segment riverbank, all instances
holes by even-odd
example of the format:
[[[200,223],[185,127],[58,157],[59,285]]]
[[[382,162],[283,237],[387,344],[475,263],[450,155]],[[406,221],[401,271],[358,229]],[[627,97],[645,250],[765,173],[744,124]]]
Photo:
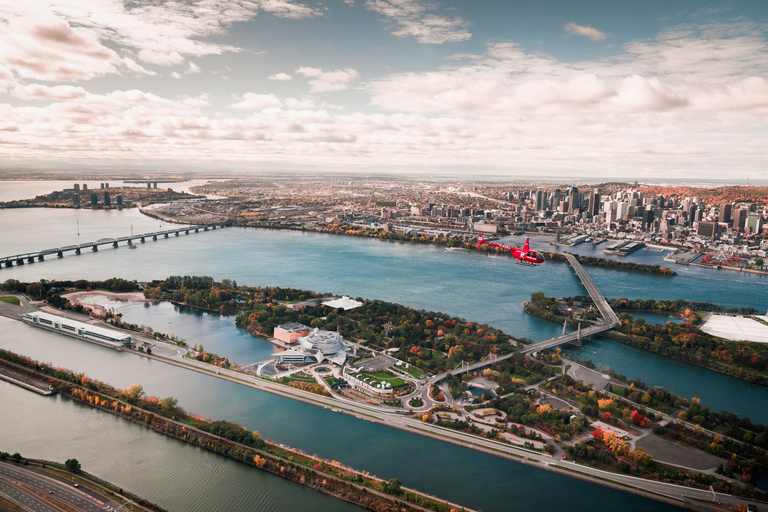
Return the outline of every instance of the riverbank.
[[[392,480],[386,481],[330,461],[307,455],[297,450],[268,442],[236,425],[226,422],[205,420],[178,407],[172,402],[144,396],[140,386],[133,386],[121,391],[82,375],[17,356],[6,351],[0,351],[3,366],[15,367],[30,377],[52,385],[63,395],[78,402],[144,426],[162,434],[258,468],[340,499],[372,510],[401,512],[432,510],[441,511],[469,509],[397,485]]]
[[[699,330],[697,326],[701,321],[701,316],[686,308],[695,304],[683,301],[666,301],[657,303],[664,305],[680,303],[675,309],[647,309],[627,307],[627,302],[618,303],[612,299],[611,305],[618,314],[634,312],[654,312],[658,314],[666,314],[677,313],[679,308],[685,309],[686,323],[667,325],[649,325],[641,316],[638,322],[619,316],[622,321],[614,330],[602,334],[608,339],[666,357],[733,377],[754,384],[768,386],[768,378],[759,367],[768,356],[768,346],[747,342],[733,342],[716,337]],[[524,311],[528,314],[555,323],[562,323],[564,318],[547,309],[538,306],[532,301],[524,305]],[[719,360],[720,357],[727,357],[729,361],[739,361],[743,364],[738,366]],[[555,299],[542,298],[544,304],[556,304]],[[570,318],[568,326],[575,328],[579,322]],[[718,306],[711,304],[699,304],[712,310]],[[644,302],[656,305],[657,301],[650,300]]]
[[[510,252],[487,246],[478,247],[476,242],[463,240],[455,237],[438,237],[430,235],[407,235],[403,233],[336,224],[313,229],[302,227],[298,228],[269,223],[240,222],[236,220],[234,225],[242,227],[249,227],[278,230],[308,231],[336,235],[363,238],[372,238],[390,241],[395,241],[420,245],[432,245],[450,248],[460,248],[468,250],[495,254],[513,258]],[[643,273],[670,276],[678,275],[673,270],[659,265],[649,265],[602,258],[576,256],[583,265],[592,266]],[[561,253],[540,250],[549,260],[565,262],[565,256]],[[466,236],[473,237],[474,233]]]

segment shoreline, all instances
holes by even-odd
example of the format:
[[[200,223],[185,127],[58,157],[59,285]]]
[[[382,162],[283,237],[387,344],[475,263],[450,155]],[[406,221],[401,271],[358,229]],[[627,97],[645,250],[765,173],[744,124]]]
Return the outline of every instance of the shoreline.
[[[405,494],[415,494],[415,502],[379,491],[372,487],[352,480],[347,481],[331,471],[301,466],[291,458],[273,453],[267,449],[255,447],[228,439],[147,409],[142,405],[132,405],[101,390],[96,390],[39,372],[37,368],[46,369],[47,365],[36,363],[32,369],[6,359],[10,352],[3,351],[2,366],[18,367],[34,374],[39,381],[54,381],[66,387],[71,391],[60,391],[61,395],[73,401],[148,428],[157,433],[248,465],[341,500],[372,510],[390,510],[386,508],[371,508],[378,504],[370,501],[371,495],[375,500],[388,502],[410,510],[433,511],[429,503],[421,504],[420,500],[429,500],[454,510],[476,512],[472,509],[407,487],[401,487]],[[267,441],[266,446],[272,449],[285,451],[295,456],[317,460],[330,467],[337,467],[328,459],[316,459],[299,450],[285,447],[275,442]],[[218,451],[212,444],[202,443],[201,439],[205,441],[217,441],[225,447],[235,446],[256,455],[253,459],[249,456],[244,459],[236,453]],[[364,471],[342,466],[343,472],[363,476],[375,484],[381,485],[387,483],[384,479],[367,475]],[[256,457],[262,456],[272,460],[273,464],[259,463]],[[338,486],[352,488],[353,494],[343,494]],[[334,481],[337,486],[336,491],[326,484],[326,479]],[[115,403],[124,407],[126,412],[118,412],[114,407]],[[294,473],[303,473],[317,478],[303,479],[303,475]],[[108,385],[104,385],[108,390],[118,391]],[[173,431],[167,425],[172,425],[179,430]],[[316,481],[318,477],[324,479],[322,484]]]
[[[342,403],[337,399],[325,397],[231,370],[217,369],[203,363],[199,364],[143,352],[131,351],[132,353],[167,364],[256,389],[324,408],[340,413],[434,439],[546,470],[577,478],[679,506],[686,504],[674,501],[678,498],[641,487],[648,481],[635,477],[629,477],[634,483],[621,482],[622,475],[603,471],[598,475],[588,475],[594,468],[577,465],[572,469],[568,466],[558,467],[565,464],[549,455],[531,451],[512,445],[507,445],[482,438],[471,439],[459,432],[417,421],[394,412],[374,411],[368,407]],[[675,485],[678,494],[687,490],[694,492],[700,489]],[[248,382],[249,377],[259,382]],[[400,418],[399,422],[393,420]]]

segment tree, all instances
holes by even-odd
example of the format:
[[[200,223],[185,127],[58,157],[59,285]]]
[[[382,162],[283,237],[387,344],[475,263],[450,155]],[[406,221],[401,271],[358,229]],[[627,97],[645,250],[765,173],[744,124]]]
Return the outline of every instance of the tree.
[[[161,402],[163,410],[167,411],[171,411],[176,409],[178,402],[178,400],[174,397],[170,396],[166,398]]]
[[[382,488],[385,493],[395,495],[400,494],[401,490],[401,482],[396,478],[392,478],[387,482],[383,483]]]
[[[21,462],[22,458],[23,457],[19,454],[21,453],[15,452],[11,457],[12,460],[17,463]]]
[[[65,466],[67,470],[73,473],[77,473],[81,470],[81,466],[78,460],[73,458],[65,461]]]

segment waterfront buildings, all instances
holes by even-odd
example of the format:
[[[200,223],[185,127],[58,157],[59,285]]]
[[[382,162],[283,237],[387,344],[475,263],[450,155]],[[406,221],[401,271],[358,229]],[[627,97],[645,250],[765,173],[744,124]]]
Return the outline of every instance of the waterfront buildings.
[[[289,344],[297,343],[300,337],[309,336],[310,328],[302,324],[295,322],[289,322],[289,323],[278,325],[274,330],[274,338]]]
[[[27,323],[41,327],[61,332],[68,335],[108,345],[116,348],[129,345],[133,342],[130,335],[111,330],[98,327],[92,325],[66,318],[41,312],[34,313],[27,313],[22,316],[22,320]]]
[[[341,365],[345,363],[349,357],[348,343],[344,341],[342,336],[337,332],[321,330],[316,328],[305,336],[298,337],[298,345],[291,349],[273,354],[273,358],[276,364],[318,363],[328,361]]]
[[[359,301],[351,299],[347,295],[337,299],[330,300],[322,303],[322,305],[330,307],[336,309],[340,309],[349,310],[354,309],[362,305],[363,303]]]

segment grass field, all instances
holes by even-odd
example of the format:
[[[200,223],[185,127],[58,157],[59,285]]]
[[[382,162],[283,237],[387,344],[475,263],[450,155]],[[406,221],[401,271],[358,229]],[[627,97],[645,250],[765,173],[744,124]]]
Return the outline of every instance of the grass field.
[[[394,388],[405,384],[405,380],[401,378],[397,377],[390,373],[385,371],[379,371],[377,372],[365,372],[360,374],[360,377],[367,377],[374,380],[381,382],[387,382]]]
[[[0,301],[4,302],[18,306],[20,305],[20,302],[18,298],[13,296],[3,296],[5,297],[0,297]]]

